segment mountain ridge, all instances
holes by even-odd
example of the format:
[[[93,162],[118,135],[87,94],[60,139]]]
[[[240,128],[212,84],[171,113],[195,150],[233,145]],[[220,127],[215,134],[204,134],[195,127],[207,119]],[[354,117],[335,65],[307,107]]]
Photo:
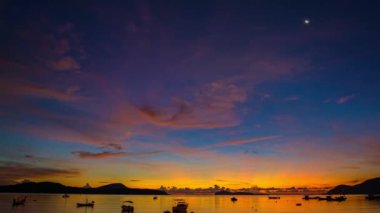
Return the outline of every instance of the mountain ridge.
[[[6,185],[0,186],[0,192],[17,193],[59,193],[64,194],[62,193],[77,194],[124,194],[147,195],[169,195],[164,191],[152,189],[148,189],[128,188],[124,184],[120,183],[115,183],[109,184],[102,186],[93,188],[89,188],[66,186],[60,183],[48,182],[29,182],[27,183],[22,183],[11,185]]]
[[[353,185],[354,186],[344,185],[339,185],[332,189],[327,192],[327,194],[380,194],[380,177],[375,178],[369,179],[359,184]]]

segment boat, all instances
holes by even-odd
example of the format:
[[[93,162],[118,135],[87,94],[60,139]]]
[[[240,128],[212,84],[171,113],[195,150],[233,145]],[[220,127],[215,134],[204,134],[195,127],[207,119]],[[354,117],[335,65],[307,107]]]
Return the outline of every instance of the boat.
[[[319,196],[311,197],[309,195],[305,195],[303,199],[306,200],[312,200],[313,199],[318,200],[320,197]]]
[[[321,201],[327,200],[332,198],[330,197],[332,196],[328,196],[324,197],[319,197],[318,200]]]
[[[184,202],[186,201],[182,199],[176,199],[175,202],[176,200],[176,204],[177,205],[173,206],[172,211],[174,213],[187,213],[188,203]]]
[[[156,200],[157,198],[157,196],[154,196],[153,199]]]
[[[268,196],[268,199],[280,199],[280,197],[278,196]]]
[[[344,196],[338,196],[334,198],[331,196],[327,196],[324,198],[320,197],[319,199],[318,197],[318,200],[323,201],[336,201],[341,202],[346,200],[347,198]]]
[[[62,194],[62,198],[67,198],[71,197],[67,194],[64,194],[63,196]]]
[[[380,195],[368,194],[365,198],[368,200],[380,200]]]
[[[18,198],[14,198],[13,201],[12,205],[15,206],[21,205],[25,205],[26,199],[26,197],[16,197]]]
[[[122,210],[122,212],[127,213],[132,213],[134,212],[133,201],[128,201],[130,200],[122,202],[127,204],[124,204],[121,206]]]
[[[333,198],[333,200],[331,201],[336,201],[341,202],[346,200],[347,198],[344,196],[340,196]]]
[[[296,203],[296,206],[302,206],[302,204],[300,203]]]
[[[87,199],[85,203],[77,203],[77,207],[94,207],[95,202],[94,201],[88,202]]]
[[[236,197],[232,197],[231,200],[232,202],[236,202],[238,199]]]

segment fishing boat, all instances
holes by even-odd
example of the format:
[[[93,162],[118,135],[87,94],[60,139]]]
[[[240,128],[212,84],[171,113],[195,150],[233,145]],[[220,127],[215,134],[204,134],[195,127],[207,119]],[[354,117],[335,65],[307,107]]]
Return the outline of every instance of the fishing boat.
[[[318,200],[320,197],[319,196],[313,197],[308,196],[310,195],[305,195],[303,199],[306,200],[312,200],[313,199]]]
[[[134,212],[133,201],[131,201],[127,200],[129,201],[124,201],[122,207],[121,205],[122,211],[122,212],[127,213],[132,213]]]
[[[25,205],[26,199],[26,197],[16,197],[18,198],[14,198],[13,201],[12,205],[15,206],[21,205]]]
[[[231,200],[232,202],[236,202],[238,199],[236,197],[232,197]]]
[[[157,196],[154,196],[153,199],[156,200],[157,198]]]
[[[346,200],[347,198],[344,196],[340,196],[333,198],[333,201],[336,201],[341,202]]]
[[[63,196],[62,194],[62,198],[67,198],[71,197],[67,194],[64,194]]]
[[[367,200],[380,200],[380,195],[368,194],[366,197]]]
[[[77,207],[94,207],[95,202],[94,201],[88,202],[87,198],[85,203],[77,203]]]
[[[333,198],[331,196],[327,196],[325,197],[321,197],[317,199],[320,201],[324,201],[327,200],[325,201],[330,200]]]
[[[176,204],[177,205],[173,206],[172,211],[174,213],[187,213],[188,203],[184,202],[186,201],[182,199],[176,199],[175,202],[176,200]]]
[[[280,199],[280,197],[278,196],[268,196],[268,199]]]
[[[347,198],[344,196],[338,196],[333,198],[332,196],[327,196],[324,198],[322,197],[318,198],[318,200],[323,201],[336,201],[341,202],[346,200]]]

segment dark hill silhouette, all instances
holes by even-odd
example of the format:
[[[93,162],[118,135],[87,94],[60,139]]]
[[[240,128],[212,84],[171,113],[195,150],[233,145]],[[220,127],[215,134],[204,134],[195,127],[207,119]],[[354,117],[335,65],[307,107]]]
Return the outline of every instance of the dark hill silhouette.
[[[24,183],[12,185],[0,186],[0,192],[28,193],[55,193],[86,194],[125,194],[148,195],[167,195],[167,193],[163,191],[150,189],[141,189],[129,188],[120,183],[111,184],[94,188],[71,187],[62,185],[62,184],[50,182],[41,182],[37,183],[31,182],[27,182],[29,183]]]
[[[327,194],[380,194],[380,177],[376,178],[375,178],[364,181],[363,183],[351,186],[347,185],[339,185],[327,192]]]
[[[220,192],[215,192],[215,195],[265,195],[260,193],[242,192],[238,192],[222,191],[218,191]]]
[[[98,187],[96,189],[101,191],[102,190],[123,190],[130,189],[124,185],[120,183],[112,183],[114,184],[110,184]]]

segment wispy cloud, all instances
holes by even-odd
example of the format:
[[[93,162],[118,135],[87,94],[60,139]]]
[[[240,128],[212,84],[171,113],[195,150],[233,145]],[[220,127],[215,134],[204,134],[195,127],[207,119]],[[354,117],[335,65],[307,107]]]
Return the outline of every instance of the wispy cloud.
[[[338,104],[344,104],[351,100],[355,98],[357,96],[354,94],[351,95],[343,96],[337,99],[336,102]]]
[[[75,155],[80,158],[85,159],[96,159],[103,158],[118,157],[125,156],[125,153],[123,152],[111,152],[105,151],[97,153],[90,152],[86,151],[73,151],[72,154]]]
[[[96,159],[109,158],[128,157],[135,157],[142,156],[160,154],[165,152],[163,151],[156,151],[136,152],[117,152],[105,151],[96,153],[87,151],[73,151],[72,154],[82,159]]]
[[[59,71],[74,70],[78,71],[79,69],[80,71],[80,65],[78,61],[72,57],[70,56],[66,56],[64,57],[59,59],[51,63],[52,68]]]
[[[223,142],[211,145],[206,148],[218,148],[222,147],[235,146],[249,143],[253,143],[266,140],[270,140],[278,138],[280,136],[276,136],[277,135],[273,136],[268,136],[252,138],[245,139],[233,140]]]
[[[68,87],[66,90],[62,91],[46,86],[39,85],[35,84],[23,84],[19,85],[15,84],[14,85],[8,84],[3,84],[3,88],[12,94],[23,96],[35,97],[56,100],[64,102],[74,102],[86,100],[90,100],[89,99],[79,95],[76,93],[79,91],[79,87],[75,86]]]
[[[80,176],[80,171],[73,169],[67,169],[47,167],[41,167],[29,164],[18,163],[10,162],[0,162],[0,183],[4,184],[13,182],[25,179],[42,178],[49,177],[67,177]]]
[[[296,95],[292,96],[289,96],[283,99],[286,101],[296,101],[300,99],[302,97],[298,96],[294,96]]]
[[[239,124],[240,122],[235,113],[234,109],[237,104],[245,102],[247,95],[245,90],[231,83],[216,81],[202,87],[194,96],[194,101],[188,101],[178,98],[174,99],[175,107],[160,108],[147,105],[137,108],[141,115],[149,122],[155,125],[176,128],[216,128],[234,126]]]

